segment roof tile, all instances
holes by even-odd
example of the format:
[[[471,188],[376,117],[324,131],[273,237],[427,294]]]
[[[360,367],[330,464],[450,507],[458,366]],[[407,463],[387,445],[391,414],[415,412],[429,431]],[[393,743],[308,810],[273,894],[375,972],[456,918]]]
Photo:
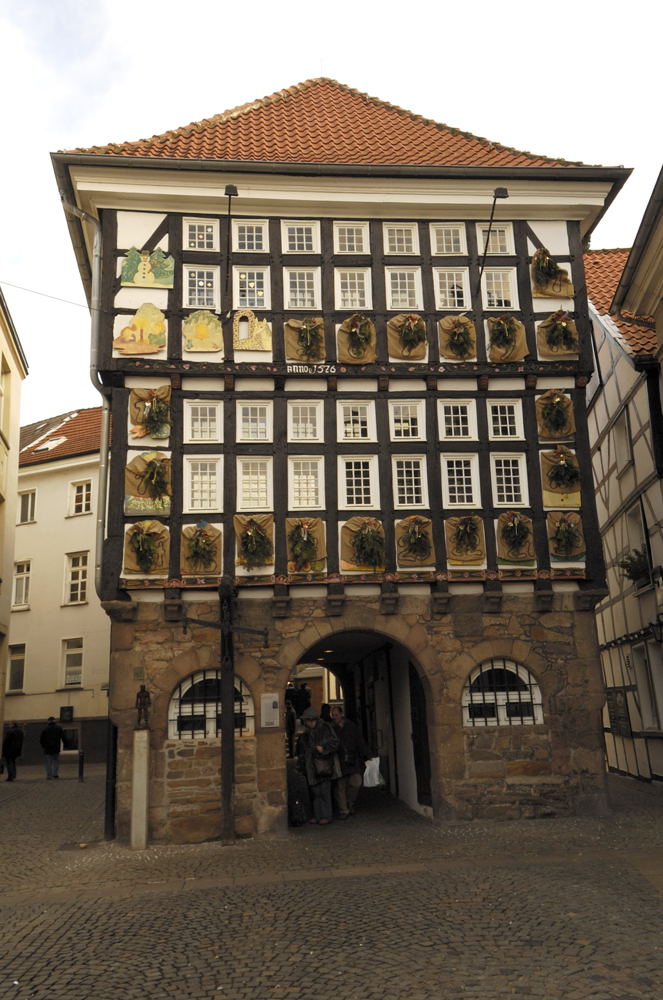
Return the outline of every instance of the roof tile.
[[[101,416],[102,408],[97,407],[87,409],[77,410],[21,427],[19,463],[20,467],[91,453],[98,452],[100,447]],[[38,450],[52,440],[65,439],[48,450]]]
[[[609,311],[624,268],[631,249],[609,249],[607,250],[590,250],[584,254],[584,264],[588,297],[601,315],[609,315],[619,330],[631,351],[635,354],[655,354],[657,345],[653,316],[636,316],[625,311],[618,315]]]

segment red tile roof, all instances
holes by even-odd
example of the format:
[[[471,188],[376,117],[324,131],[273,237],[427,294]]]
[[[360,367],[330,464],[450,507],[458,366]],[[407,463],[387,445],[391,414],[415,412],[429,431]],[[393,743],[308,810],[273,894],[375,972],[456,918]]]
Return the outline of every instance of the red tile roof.
[[[19,463],[20,467],[71,457],[98,452],[100,447],[101,407],[77,410],[21,427]],[[43,448],[50,442],[59,442],[50,448]]]
[[[627,312],[617,315],[610,312],[610,308],[625,265],[630,253],[630,249],[610,249],[608,250],[591,250],[584,254],[584,264],[588,297],[600,315],[609,315],[626,341],[627,345],[634,354],[654,354],[656,350],[656,336],[653,317],[637,316]]]
[[[577,166],[582,164],[516,150],[433,121],[355,90],[327,77],[309,80],[212,117],[147,139],[74,150],[68,152],[117,156],[256,162],[499,167]]]

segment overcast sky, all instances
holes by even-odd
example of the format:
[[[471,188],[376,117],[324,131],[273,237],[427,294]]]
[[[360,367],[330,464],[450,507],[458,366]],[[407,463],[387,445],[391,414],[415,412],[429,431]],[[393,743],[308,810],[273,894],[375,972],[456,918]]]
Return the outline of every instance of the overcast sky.
[[[30,373],[22,388],[22,424],[101,401],[88,378],[89,318],[49,159],[51,151],[141,138],[196,121],[312,77],[326,76],[429,118],[522,150],[594,164],[629,166],[635,171],[593,236],[592,247],[630,247],[661,165],[660,68],[648,40],[657,32],[650,0],[533,4],[531,0],[411,1],[404,3],[337,0],[332,6],[304,2],[231,4],[222,0],[161,0],[157,3],[123,4],[111,0],[0,0],[0,87],[2,111],[0,282],[28,360]]]

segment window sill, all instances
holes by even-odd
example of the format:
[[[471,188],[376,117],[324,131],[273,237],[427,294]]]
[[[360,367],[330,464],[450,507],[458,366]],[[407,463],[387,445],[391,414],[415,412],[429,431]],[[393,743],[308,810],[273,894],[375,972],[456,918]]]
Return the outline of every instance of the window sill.
[[[24,690],[23,689],[19,690],[9,690],[5,692],[5,698],[16,696],[21,696],[25,694]]]
[[[85,601],[73,602],[67,602],[60,605],[61,608],[74,607],[82,607],[88,605],[89,603],[86,599]]]
[[[13,605],[11,608],[11,613],[18,612],[30,611],[30,605]]]
[[[55,693],[59,693],[75,691],[83,691],[84,689],[81,683],[76,685],[69,685],[55,689]]]
[[[29,520],[18,522],[16,524],[17,528],[19,526],[37,523],[36,519],[33,519]]]
[[[65,515],[65,519],[82,517],[85,516],[90,516],[95,512],[91,511],[83,511],[79,513],[69,513]]]

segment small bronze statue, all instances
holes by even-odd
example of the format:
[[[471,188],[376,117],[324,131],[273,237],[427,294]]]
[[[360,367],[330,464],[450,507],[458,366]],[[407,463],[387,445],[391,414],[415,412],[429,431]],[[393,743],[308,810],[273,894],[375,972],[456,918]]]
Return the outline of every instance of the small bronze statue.
[[[148,728],[148,722],[149,710],[151,706],[151,697],[145,685],[141,684],[136,696],[137,722],[137,728]]]

